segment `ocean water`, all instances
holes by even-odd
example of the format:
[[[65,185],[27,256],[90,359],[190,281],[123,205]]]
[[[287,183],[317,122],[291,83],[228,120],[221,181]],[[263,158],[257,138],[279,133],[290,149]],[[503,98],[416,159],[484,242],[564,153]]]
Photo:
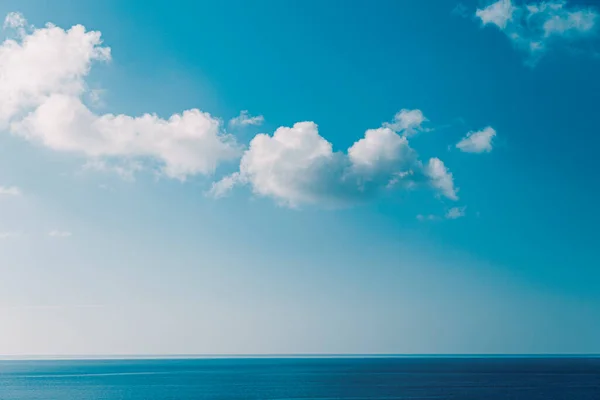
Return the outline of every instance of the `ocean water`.
[[[305,399],[332,400],[395,399],[528,400],[600,400],[600,358],[337,358],[305,359],[195,359],[161,360],[30,361],[0,361],[0,400],[126,400],[257,399],[276,399],[280,400]]]

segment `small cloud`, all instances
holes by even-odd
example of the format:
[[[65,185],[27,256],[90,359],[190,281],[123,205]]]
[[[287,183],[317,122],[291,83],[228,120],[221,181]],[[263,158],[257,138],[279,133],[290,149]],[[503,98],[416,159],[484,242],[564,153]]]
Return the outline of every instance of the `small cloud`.
[[[262,115],[256,116],[251,116],[247,110],[241,110],[240,115],[234,118],[229,121],[229,125],[232,127],[242,127],[251,125],[255,126],[259,126],[264,122],[264,118]]]
[[[456,219],[464,217],[466,214],[466,206],[462,206],[464,207],[454,207],[448,210],[448,211],[445,216],[446,219]]]
[[[49,232],[48,235],[49,236],[53,238],[67,238],[72,236],[72,232],[66,231],[53,230]]]
[[[422,111],[418,109],[408,110],[410,109],[403,109],[395,114],[393,121],[390,123],[384,123],[382,127],[388,128],[396,132],[400,132],[404,134],[404,136],[411,136],[422,130],[423,132],[422,124],[427,121]]]
[[[225,177],[218,181],[213,183],[210,190],[208,191],[207,195],[214,198],[220,198],[225,196],[236,184],[240,183],[240,176],[239,172],[237,172]]]
[[[458,200],[458,188],[455,188],[454,183],[453,175],[439,158],[434,158],[430,159],[425,169],[425,173],[430,179],[430,183],[434,188],[438,190],[446,197],[451,200]]]
[[[457,148],[463,152],[476,153],[491,152],[493,147],[492,142],[495,136],[496,136],[496,132],[493,128],[488,126],[482,130],[473,132],[468,132],[467,135],[456,144],[456,148]]]
[[[20,189],[17,187],[11,186],[13,187],[8,187],[0,186],[0,197],[7,196],[19,196],[22,194]]]
[[[509,21],[512,20],[515,9],[512,4],[511,0],[500,0],[482,9],[476,9],[476,16],[481,19],[483,25],[492,24],[497,25],[500,29],[504,29]]]
[[[434,221],[439,219],[440,218],[436,216],[431,214],[426,215],[420,214],[419,213],[416,217],[416,219],[422,222],[425,221]]]

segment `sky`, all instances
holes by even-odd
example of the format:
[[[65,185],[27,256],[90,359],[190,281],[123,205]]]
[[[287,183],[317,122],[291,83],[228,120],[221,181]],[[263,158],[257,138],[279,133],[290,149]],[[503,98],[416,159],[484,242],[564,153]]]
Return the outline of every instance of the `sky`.
[[[545,2],[440,0],[433,5],[422,1],[274,1],[65,1],[4,0],[0,5],[0,246],[0,356],[31,356],[220,354],[600,354],[600,269],[597,199],[600,194],[596,153],[599,146],[597,107],[600,102],[600,6],[592,1]]]

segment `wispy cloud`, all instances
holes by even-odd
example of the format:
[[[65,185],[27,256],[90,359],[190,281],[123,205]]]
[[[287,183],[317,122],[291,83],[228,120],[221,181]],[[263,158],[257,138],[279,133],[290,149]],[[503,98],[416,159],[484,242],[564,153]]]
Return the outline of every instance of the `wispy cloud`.
[[[264,117],[262,115],[254,116],[250,115],[248,110],[241,111],[239,116],[232,118],[229,122],[230,127],[241,127],[248,126],[252,125],[257,126],[261,125],[264,121]]]
[[[447,212],[445,216],[448,219],[456,219],[464,217],[466,214],[466,206],[462,206],[464,207],[456,207],[450,208]]]
[[[416,217],[416,219],[423,222],[424,221],[435,221],[441,219],[437,216],[432,214],[422,215],[424,214],[418,214]]]
[[[501,31],[514,43],[515,47],[528,54],[527,64],[533,66],[537,63],[544,53],[554,47],[563,46],[573,46],[580,41],[594,35],[597,31],[598,11],[591,7],[571,6],[565,1],[532,2],[528,3],[508,0],[499,0],[483,8],[476,10],[475,15],[484,26],[493,25]]]

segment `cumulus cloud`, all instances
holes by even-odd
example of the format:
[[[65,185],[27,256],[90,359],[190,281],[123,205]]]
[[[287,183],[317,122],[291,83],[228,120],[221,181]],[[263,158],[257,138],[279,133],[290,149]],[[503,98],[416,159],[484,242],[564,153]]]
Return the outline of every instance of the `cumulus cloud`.
[[[92,159],[112,162],[116,159],[136,160],[143,166],[156,165],[164,175],[182,180],[191,175],[212,173],[219,163],[239,157],[241,149],[233,137],[225,132],[219,119],[197,109],[187,110],[164,119],[154,114],[136,116],[93,113],[85,104],[84,98],[89,97],[93,100],[95,91],[88,90],[85,79],[94,63],[110,61],[111,49],[102,44],[100,32],[88,31],[80,24],[66,30],[48,23],[44,28],[29,28],[16,39],[6,39],[0,47],[0,129],[6,128],[14,134],[57,151],[76,153]],[[24,27],[26,23],[23,17],[10,13],[5,22],[7,28]]]
[[[409,146],[408,139],[386,125],[380,128],[367,130],[362,138],[354,143],[346,152],[334,151],[331,143],[321,136],[315,122],[297,122],[291,127],[279,127],[273,135],[263,134],[256,135],[242,157],[239,171],[214,184],[210,192],[215,197],[221,197],[237,184],[248,184],[256,195],[274,198],[280,204],[295,207],[306,204],[317,204],[331,206],[343,205],[361,201],[391,187],[429,185],[451,199],[457,199],[451,175],[440,160],[433,161],[434,167],[423,167],[416,152]],[[413,123],[403,125],[403,131],[418,126]]]
[[[493,147],[492,142],[496,135],[496,131],[491,127],[487,127],[480,131],[468,132],[467,135],[456,144],[456,148],[464,152],[472,153],[476,153],[491,152]]]
[[[229,121],[229,125],[233,127],[242,127],[252,125],[257,126],[261,125],[264,121],[264,117],[262,115],[256,116],[251,116],[247,110],[241,110],[240,115],[234,118]]]
[[[450,208],[447,212],[445,216],[448,219],[456,219],[464,217],[466,214],[466,206],[462,206],[464,207],[456,207]]]
[[[7,196],[20,196],[21,194],[21,190],[17,187],[12,186],[10,187],[0,186],[0,197]]]
[[[483,25],[494,25],[507,35],[517,48],[529,54],[528,64],[533,66],[547,50],[555,46],[566,45],[572,46],[579,41],[596,32],[596,28],[598,16],[598,11],[590,7],[569,6],[566,1],[554,1],[534,3],[514,3],[510,0],[499,0],[481,9],[477,9],[475,14],[481,21]]]
[[[49,232],[48,235],[49,236],[53,238],[67,238],[72,236],[72,232],[67,231],[53,230]]]
[[[434,158],[424,165],[407,141],[410,136],[425,130],[422,126],[427,120],[420,110],[401,109],[391,121],[368,131],[345,152],[334,150],[332,144],[321,136],[315,122],[299,122],[290,127],[280,127],[272,135],[260,134],[255,136],[245,151],[225,129],[221,120],[197,109],[186,110],[166,118],[153,114],[134,116],[119,114],[103,114],[88,108],[88,103],[97,104],[99,89],[90,89],[86,80],[93,65],[112,61],[111,49],[103,44],[100,32],[88,30],[80,25],[65,29],[49,24],[42,28],[30,27],[21,14],[8,14],[4,26],[17,34],[0,45],[0,129],[55,151],[80,155],[87,160],[84,168],[105,171],[113,171],[129,180],[141,169],[156,169],[165,176],[182,180],[197,174],[212,174],[220,163],[241,158],[239,171],[215,183],[210,192],[218,198],[237,185],[249,185],[257,195],[270,197],[285,205],[319,204],[334,205],[353,203],[372,197],[382,190],[428,186],[454,201],[457,197],[452,175],[440,159]],[[259,125],[265,118],[242,111],[239,116],[229,122],[229,126]],[[67,237],[69,232],[54,231],[49,234],[54,237]]]

